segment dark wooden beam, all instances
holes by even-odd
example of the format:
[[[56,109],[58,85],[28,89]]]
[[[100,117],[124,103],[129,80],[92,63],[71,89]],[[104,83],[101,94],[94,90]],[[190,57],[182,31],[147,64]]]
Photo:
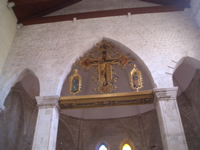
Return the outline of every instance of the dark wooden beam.
[[[13,9],[18,20],[23,20],[31,18],[41,17],[48,14],[63,8],[74,4],[79,2],[82,0],[51,0],[47,1],[39,2],[32,3],[28,3],[23,5],[16,5]],[[15,3],[16,0],[14,0]]]
[[[72,5],[81,1],[83,0],[69,0],[67,1],[52,7],[40,12],[30,16],[27,18],[32,18],[41,17],[49,14],[56,11],[61,9]]]
[[[9,0],[9,2],[14,2],[16,6],[19,5],[29,4],[36,3],[44,2],[55,1],[53,0]]]
[[[80,19],[98,18],[103,17],[118,16],[122,15],[126,15],[130,12],[132,15],[136,14],[155,13],[168,12],[179,11],[183,11],[184,9],[184,8],[172,6],[155,6],[153,7],[149,7],[133,8],[121,9],[113,10],[97,11],[93,12],[89,12],[73,14],[64,15],[56,16],[44,17],[36,18],[32,18],[24,20],[19,20],[18,24],[19,23],[21,23],[24,25],[28,25],[39,24],[56,22],[73,20],[73,18]]]
[[[152,3],[163,5],[167,6],[168,5],[179,6],[184,7],[188,7],[186,8],[190,7],[190,0],[140,0],[142,1]]]

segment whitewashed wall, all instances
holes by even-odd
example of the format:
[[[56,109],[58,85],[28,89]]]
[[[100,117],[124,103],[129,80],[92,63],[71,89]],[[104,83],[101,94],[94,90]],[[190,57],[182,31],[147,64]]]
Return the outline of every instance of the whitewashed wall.
[[[59,95],[63,83],[66,76],[70,70],[71,64],[85,52],[93,47],[96,43],[100,42],[104,37],[118,42],[124,45],[138,55],[142,59],[149,69],[156,85],[159,88],[165,87],[165,88],[173,86],[171,73],[172,74],[174,69],[171,69],[177,65],[173,61],[178,62],[182,57],[189,56],[200,60],[200,41],[200,34],[194,21],[193,21],[189,12],[171,12],[167,13],[158,13],[152,14],[132,15],[131,17],[125,16],[101,18],[91,19],[72,21],[26,26],[17,31],[13,44],[0,77],[0,91],[1,103],[2,105],[9,90],[17,80],[19,80],[31,70],[38,78],[40,83],[40,96]],[[22,72],[26,68],[31,69],[26,71]]]
[[[194,17],[196,22],[200,29],[200,0],[191,0],[190,4],[191,6],[192,13]]]
[[[0,0],[0,73],[1,73],[5,60],[10,49],[10,47],[12,43],[13,39],[15,35],[16,29],[16,24],[17,20],[12,10],[13,9],[9,9],[5,6],[7,5],[7,0]]]

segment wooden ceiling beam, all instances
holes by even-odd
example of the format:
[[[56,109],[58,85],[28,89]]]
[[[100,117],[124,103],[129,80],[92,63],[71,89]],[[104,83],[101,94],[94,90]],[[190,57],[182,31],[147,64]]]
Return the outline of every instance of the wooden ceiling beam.
[[[150,7],[132,8],[123,9],[111,10],[99,11],[91,12],[87,12],[74,14],[70,14],[57,16],[53,16],[36,18],[31,18],[24,20],[19,21],[18,23],[22,23],[24,25],[28,25],[39,24],[56,22],[65,21],[69,21],[74,19],[72,18],[81,19],[98,18],[103,17],[118,16],[122,15],[126,15],[129,13],[133,14],[131,15],[137,14],[154,13],[169,12],[178,11],[182,11],[185,9],[181,7],[171,6],[153,6],[155,7]]]
[[[185,7],[190,7],[190,0],[140,0],[142,1],[152,3],[163,5],[166,5],[164,6],[168,5],[172,5],[177,6],[175,5]]]
[[[58,10],[72,5],[81,1],[82,0],[51,0],[48,2],[40,2],[31,4],[21,5],[20,5],[13,7],[13,9],[17,18],[19,21],[26,20],[32,18],[38,18],[46,15]]]
[[[29,16],[29,18],[36,17],[41,17],[49,14],[56,11],[61,9],[72,5],[81,1],[83,0],[69,0],[65,2],[58,5],[52,7],[40,12],[35,14],[31,16]]]
[[[14,2],[16,6],[19,5],[30,4],[37,3],[46,2],[55,1],[53,0],[9,0],[9,2]]]

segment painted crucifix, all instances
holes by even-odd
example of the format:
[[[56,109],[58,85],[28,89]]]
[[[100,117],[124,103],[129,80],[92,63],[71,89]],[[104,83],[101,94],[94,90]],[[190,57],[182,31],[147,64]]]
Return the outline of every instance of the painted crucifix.
[[[118,53],[119,56],[111,58],[108,54],[109,50],[111,50],[112,47],[105,41],[104,41],[98,46],[97,51],[101,53],[99,53],[99,57],[95,59],[92,59],[87,55],[81,60],[79,64],[83,67],[87,68],[94,67],[98,67],[98,80],[101,84],[99,88],[100,93],[109,93],[113,91],[112,85],[110,83],[112,80],[112,65],[116,65],[116,66],[120,65],[125,66],[129,63],[130,63],[130,59],[122,53]]]

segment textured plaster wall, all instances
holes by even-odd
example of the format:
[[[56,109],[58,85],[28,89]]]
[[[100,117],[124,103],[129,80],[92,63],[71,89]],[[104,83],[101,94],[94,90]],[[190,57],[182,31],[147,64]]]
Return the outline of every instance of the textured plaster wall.
[[[200,1],[198,0],[191,0],[191,2],[190,3],[193,15],[196,22],[200,29]]]
[[[110,42],[117,42],[133,51],[146,65],[149,69],[155,83],[158,88],[165,87],[171,87],[173,86],[171,73],[173,73],[173,69],[172,69],[181,58],[187,56],[193,57],[199,60],[200,56],[199,47],[200,33],[189,12],[171,12],[167,13],[143,14],[140,15],[124,16],[101,18],[62,22],[37,25],[26,26],[19,30],[17,32],[0,78],[0,88],[1,106],[9,90],[17,80],[27,73],[22,71],[26,68],[30,68],[38,78],[40,83],[40,96],[56,95],[60,95],[60,91],[65,78],[70,71],[72,63],[87,51],[91,49],[96,43],[100,42],[104,37]]]
[[[9,51],[14,37],[16,32],[16,24],[17,20],[12,10],[13,9],[8,9],[6,5],[7,5],[7,0],[1,0],[0,3],[0,74],[2,71],[2,69],[7,56]]]

